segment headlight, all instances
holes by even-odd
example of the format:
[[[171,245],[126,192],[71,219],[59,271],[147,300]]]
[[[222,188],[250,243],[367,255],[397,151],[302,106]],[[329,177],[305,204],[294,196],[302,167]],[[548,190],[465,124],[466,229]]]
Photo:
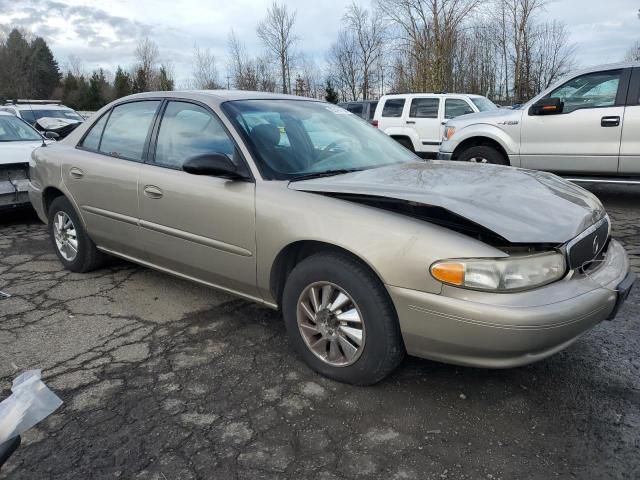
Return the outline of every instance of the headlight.
[[[443,283],[469,289],[504,292],[535,288],[555,281],[563,277],[566,270],[565,258],[562,254],[554,252],[540,254],[489,259],[456,259],[439,261],[433,264],[430,269],[432,276]]]
[[[447,126],[444,130],[443,140],[446,141],[450,139],[454,134],[456,130],[456,128]]]

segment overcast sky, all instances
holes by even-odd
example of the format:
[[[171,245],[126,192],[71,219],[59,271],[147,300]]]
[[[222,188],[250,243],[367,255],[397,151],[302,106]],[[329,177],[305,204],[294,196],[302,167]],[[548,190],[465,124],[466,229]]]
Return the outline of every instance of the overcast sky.
[[[244,40],[252,54],[259,54],[261,47],[255,35],[256,26],[264,14],[271,0],[4,0],[0,0],[0,25],[20,25],[45,38],[62,67],[71,54],[81,58],[87,71],[100,66],[112,71],[119,64],[127,68],[134,62],[133,52],[140,37],[147,35],[160,46],[161,59],[170,61],[174,66],[179,88],[189,77],[191,55],[195,44],[202,48],[211,48],[219,61],[219,68],[222,72],[226,63],[227,36],[231,28]],[[583,66],[620,61],[629,46],[636,40],[640,40],[640,20],[637,15],[640,4],[639,0],[551,0],[541,18],[562,20],[568,25],[571,42],[575,44],[579,64]],[[340,19],[350,0],[284,0],[289,9],[297,10],[296,32],[300,38],[299,49],[320,65],[324,63],[326,51],[334,40],[340,27]],[[369,0],[362,0],[360,4],[369,5]]]

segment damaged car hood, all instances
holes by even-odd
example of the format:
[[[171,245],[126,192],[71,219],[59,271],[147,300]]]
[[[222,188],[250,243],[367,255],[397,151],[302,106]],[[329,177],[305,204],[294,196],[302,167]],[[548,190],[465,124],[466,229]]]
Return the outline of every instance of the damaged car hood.
[[[289,188],[299,191],[318,193],[393,199],[441,208],[489,230],[511,243],[564,243],[573,238],[605,215],[602,205],[593,194],[552,174],[495,165],[480,165],[463,162],[439,161],[416,161],[328,177],[291,182]]]

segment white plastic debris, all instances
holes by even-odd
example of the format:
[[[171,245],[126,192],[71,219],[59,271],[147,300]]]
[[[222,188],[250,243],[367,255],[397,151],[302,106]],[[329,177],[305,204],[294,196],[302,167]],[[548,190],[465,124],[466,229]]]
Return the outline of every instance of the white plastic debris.
[[[0,403],[0,445],[31,428],[55,411],[62,404],[62,400],[49,389],[41,380],[41,370],[30,370],[17,377],[12,384],[12,395]]]

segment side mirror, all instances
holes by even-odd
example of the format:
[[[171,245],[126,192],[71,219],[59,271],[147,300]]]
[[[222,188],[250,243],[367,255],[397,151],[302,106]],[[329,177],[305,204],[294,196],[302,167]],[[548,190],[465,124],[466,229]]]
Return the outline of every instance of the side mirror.
[[[44,136],[48,139],[52,140],[56,140],[60,138],[60,136],[58,133],[51,131],[46,131],[45,133],[44,131]]]
[[[548,115],[559,114],[563,112],[564,103],[558,98],[553,97],[549,98],[544,98],[539,100],[534,104],[531,107],[529,111],[529,115]]]
[[[208,154],[204,154],[191,157],[186,160],[183,165],[183,170],[188,173],[196,175],[200,175],[213,176],[231,179],[245,179],[248,177],[243,174],[227,155],[222,153],[212,153]]]

